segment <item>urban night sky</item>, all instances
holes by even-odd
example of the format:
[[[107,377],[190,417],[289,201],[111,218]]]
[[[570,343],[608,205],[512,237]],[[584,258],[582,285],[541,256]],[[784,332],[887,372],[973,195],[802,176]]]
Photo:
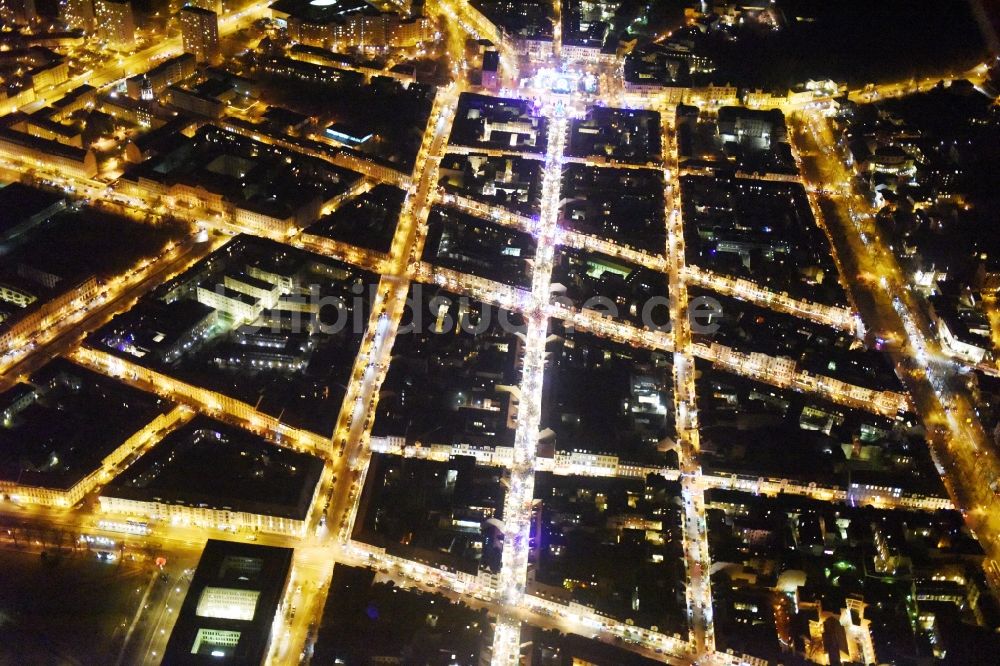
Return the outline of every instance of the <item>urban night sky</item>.
[[[995,664],[1000,638],[1000,3],[993,0],[942,2],[777,0],[0,0],[0,664],[571,666],[670,665],[726,666]]]

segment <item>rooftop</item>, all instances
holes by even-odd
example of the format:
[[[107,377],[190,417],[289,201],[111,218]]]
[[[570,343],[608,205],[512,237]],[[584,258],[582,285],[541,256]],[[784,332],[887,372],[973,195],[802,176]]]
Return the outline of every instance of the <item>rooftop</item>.
[[[354,14],[377,14],[378,10],[364,0],[279,0],[271,5],[271,10],[277,14],[296,18],[305,21],[321,24],[339,22]]]
[[[385,548],[392,554],[474,574],[482,567],[495,572],[499,570],[501,541],[495,525],[502,517],[504,487],[500,481],[503,469],[496,467],[480,467],[472,457],[456,456],[445,462],[407,458],[376,453],[372,457],[366,476],[354,529],[354,538]]]
[[[406,192],[391,185],[379,184],[364,194],[343,203],[332,213],[322,218],[308,228],[307,233],[327,237],[335,240],[385,253],[389,252],[399,216],[406,196]]]
[[[374,436],[394,436],[429,445],[509,446],[513,443],[517,401],[512,394],[522,378],[517,362],[522,350],[521,339],[512,331],[503,330],[501,317],[506,317],[512,327],[525,325],[521,317],[431,286],[413,285],[408,295],[413,307],[404,316],[392,350],[393,359],[381,388],[373,426]]]
[[[548,347],[550,354],[550,368],[546,374],[542,405],[541,427],[553,431],[555,451],[583,450],[588,452],[618,456],[623,460],[664,464],[667,460],[661,446],[672,430],[672,359],[670,355],[612,341],[577,331],[567,331],[560,326],[554,326]]]
[[[51,192],[32,187],[19,183],[13,183],[0,188],[0,238],[4,237],[9,231],[33,217],[54,211],[64,200],[62,196]]]
[[[475,610],[440,594],[430,594],[404,589],[390,582],[376,581],[376,572],[371,569],[337,564],[334,569],[314,648],[313,663],[329,664],[416,663],[434,665],[446,663],[455,666],[479,666],[481,654],[488,653],[492,638],[491,623],[484,610]]]
[[[269,648],[275,614],[282,600],[290,572],[293,549],[237,543],[210,539],[206,544],[163,655],[164,663],[191,666],[225,663],[246,666],[264,663]]]
[[[185,272],[163,285],[89,336],[86,344],[201,387],[238,399],[287,424],[329,436],[332,431],[369,314],[371,286],[378,281],[374,274],[343,262],[263,238],[242,234]],[[223,281],[226,274],[245,272],[275,286],[281,297],[271,310],[262,302],[240,312],[240,316],[257,315],[253,321],[240,322],[254,325],[261,331],[275,331],[275,340],[240,339],[241,332],[229,317],[221,316],[214,299],[202,293]],[[173,308],[184,313],[188,328],[163,323]],[[173,304],[194,301],[209,306],[210,313],[195,306]],[[133,347],[156,350],[157,354],[135,354]],[[228,295],[241,301],[248,296],[237,291]],[[292,344],[283,347],[278,338]],[[234,353],[233,343],[242,351]]]
[[[68,489],[102,466],[103,460],[130,437],[151,422],[156,416],[169,410],[170,404],[154,395],[145,393],[58,357],[30,377],[30,384],[35,389],[33,399],[26,400],[10,413],[10,420],[0,424],[0,479],[28,486]],[[0,396],[0,404],[10,404],[15,396],[28,397],[21,385]]]
[[[631,169],[596,167],[578,163],[569,163],[563,170],[560,217],[560,225],[581,233],[595,236],[656,255],[664,254],[666,243],[666,228],[664,222],[664,184],[662,172],[651,169]]]
[[[457,271],[469,273],[494,281],[522,288],[530,288],[536,245],[533,235],[446,207],[435,206],[431,212],[428,224],[429,230],[423,254],[424,261]]]
[[[170,433],[102,491],[102,495],[140,501],[203,507],[267,515],[298,520],[305,520],[323,469],[323,461],[316,457],[278,446],[247,432],[199,415],[183,427]]]

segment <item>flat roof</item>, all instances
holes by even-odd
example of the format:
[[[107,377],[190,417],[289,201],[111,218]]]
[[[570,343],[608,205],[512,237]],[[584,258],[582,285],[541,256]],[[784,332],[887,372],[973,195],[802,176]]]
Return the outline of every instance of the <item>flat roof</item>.
[[[10,228],[33,216],[40,214],[64,201],[63,197],[49,192],[19,183],[12,183],[0,189],[0,235]]]
[[[203,416],[198,416],[188,424],[171,433],[104,489],[101,495],[140,501],[193,506],[201,506],[301,520],[305,519],[323,469],[323,461],[317,457],[278,446],[260,437]]]
[[[163,663],[173,665],[232,664],[246,665],[262,664],[267,656],[275,614],[284,594],[291,566],[293,549],[209,539],[206,544],[164,653]]]
[[[184,53],[166,60],[145,72],[133,76],[128,80],[139,80],[145,77],[151,78],[169,71],[177,65],[186,61],[195,61],[196,57],[192,54],[188,53]]]
[[[154,299],[140,303],[130,311],[119,316],[107,328],[107,338],[115,340],[114,347],[119,351],[133,348],[145,352],[162,353],[170,348],[195,327],[215,312],[214,308],[192,299],[179,299],[168,303]],[[131,352],[135,355],[145,355]]]
[[[224,276],[250,287],[270,292],[276,289],[276,285],[251,276],[245,272],[229,272]]]
[[[494,50],[487,50],[483,56],[483,71],[490,71],[494,72],[498,70],[500,62],[500,53]]]
[[[228,299],[238,301],[251,306],[255,306],[260,303],[260,299],[243,293],[226,286],[222,282],[218,282],[208,287],[199,287],[214,293],[216,293]]]
[[[0,479],[34,487],[68,489],[101,466],[103,459],[130,437],[170,407],[170,403],[58,357],[30,377],[30,384],[37,388],[38,397],[8,424],[0,423]],[[9,404],[10,398],[23,397],[23,388],[16,387],[0,396],[0,404]]]

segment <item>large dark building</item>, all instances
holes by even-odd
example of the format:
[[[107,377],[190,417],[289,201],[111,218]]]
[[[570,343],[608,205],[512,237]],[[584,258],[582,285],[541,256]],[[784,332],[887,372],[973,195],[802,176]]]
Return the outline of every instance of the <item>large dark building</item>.
[[[281,605],[292,562],[293,549],[243,544],[217,540],[208,540],[166,648],[162,665],[167,666],[211,664],[229,666],[247,666],[264,663],[269,649],[273,622]]]

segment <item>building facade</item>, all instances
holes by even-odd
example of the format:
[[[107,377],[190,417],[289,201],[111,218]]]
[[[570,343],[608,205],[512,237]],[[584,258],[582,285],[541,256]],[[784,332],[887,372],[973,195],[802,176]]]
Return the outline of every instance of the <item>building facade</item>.
[[[199,62],[212,61],[217,57],[219,50],[218,16],[215,12],[197,6],[187,5],[178,12],[184,51],[195,56]]]
[[[135,46],[136,36],[136,25],[130,0],[97,0],[94,4],[94,12],[97,22],[97,29],[99,34],[112,48],[124,50],[130,49]]]

